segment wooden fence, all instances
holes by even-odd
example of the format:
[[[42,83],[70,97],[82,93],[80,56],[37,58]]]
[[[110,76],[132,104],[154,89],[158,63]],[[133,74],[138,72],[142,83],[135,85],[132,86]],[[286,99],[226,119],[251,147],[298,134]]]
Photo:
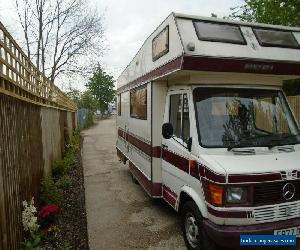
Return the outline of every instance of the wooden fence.
[[[22,249],[21,244],[23,240],[22,215],[22,201],[29,200],[33,197],[38,201],[40,190],[40,184],[42,177],[50,172],[53,161],[60,158],[64,152],[65,138],[71,134],[76,125],[76,105],[57,87],[40,72],[36,68],[23,52],[15,41],[0,22],[0,249]]]

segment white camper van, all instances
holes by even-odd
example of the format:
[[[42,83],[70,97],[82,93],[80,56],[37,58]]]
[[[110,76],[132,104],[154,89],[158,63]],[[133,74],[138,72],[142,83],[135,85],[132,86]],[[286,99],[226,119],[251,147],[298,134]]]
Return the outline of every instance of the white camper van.
[[[181,214],[184,239],[189,249],[203,249],[213,241],[222,246],[240,246],[240,234],[300,234],[300,144],[299,127],[282,90],[282,80],[300,77],[300,28],[295,28],[233,21],[171,13],[148,38],[118,79],[117,84],[118,99],[117,120],[118,137],[116,146],[118,156],[124,163],[129,162],[129,168],[134,177],[151,197],[163,199]]]

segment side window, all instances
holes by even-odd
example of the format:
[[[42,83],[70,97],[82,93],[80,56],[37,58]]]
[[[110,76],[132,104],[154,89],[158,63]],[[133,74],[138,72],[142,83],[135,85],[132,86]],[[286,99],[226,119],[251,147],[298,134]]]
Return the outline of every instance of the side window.
[[[179,138],[181,137],[181,114],[182,98],[182,94],[177,94],[175,95],[171,95],[170,98],[170,112],[169,121],[172,125],[174,130],[174,135]]]
[[[186,142],[189,139],[190,135],[190,130],[189,111],[187,94],[177,94],[175,95],[171,95],[170,98],[169,122],[171,123],[174,129],[174,135],[179,138]]]
[[[183,141],[187,141],[190,137],[190,125],[189,114],[189,110],[187,94],[183,94],[183,104],[182,121],[182,137]]]
[[[142,88],[135,89],[130,91],[130,117],[138,119],[147,120],[147,86],[143,86]]]
[[[121,94],[118,94],[117,98],[117,102],[118,116],[121,116]]]

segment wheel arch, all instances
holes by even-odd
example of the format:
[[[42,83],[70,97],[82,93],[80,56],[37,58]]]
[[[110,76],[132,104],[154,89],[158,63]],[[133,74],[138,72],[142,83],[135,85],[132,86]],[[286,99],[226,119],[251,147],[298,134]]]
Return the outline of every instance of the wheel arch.
[[[183,206],[186,201],[191,200],[195,202],[198,207],[200,212],[201,212],[202,217],[207,218],[207,209],[204,201],[199,195],[195,190],[188,186],[183,186],[180,191],[179,197],[178,200],[177,210],[180,214],[180,212]]]

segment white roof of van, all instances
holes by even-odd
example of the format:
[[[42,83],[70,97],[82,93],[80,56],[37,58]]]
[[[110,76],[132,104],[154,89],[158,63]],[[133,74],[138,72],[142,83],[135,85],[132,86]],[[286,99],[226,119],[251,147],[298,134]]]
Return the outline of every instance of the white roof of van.
[[[220,18],[212,17],[208,17],[193,15],[186,14],[180,13],[173,13],[175,17],[180,18],[192,19],[197,20],[203,20],[216,22],[227,23],[236,24],[244,26],[259,27],[263,27],[275,29],[287,30],[300,31],[300,27],[294,27],[278,25],[274,25],[261,23],[251,22],[247,22],[235,20]]]
[[[148,81],[154,80],[181,70],[192,71],[249,73],[258,74],[300,76],[300,28],[245,22],[209,17],[205,17],[175,13],[171,13],[154,31],[146,40],[132,60],[119,77],[117,81],[117,85],[118,91],[124,91],[124,89],[131,88]],[[197,28],[198,21],[205,23],[234,24],[243,42],[237,43],[228,41],[203,39],[199,36]],[[264,28],[273,32],[288,31],[299,46],[294,48],[289,48],[282,46],[266,46],[259,41],[253,28]]]

